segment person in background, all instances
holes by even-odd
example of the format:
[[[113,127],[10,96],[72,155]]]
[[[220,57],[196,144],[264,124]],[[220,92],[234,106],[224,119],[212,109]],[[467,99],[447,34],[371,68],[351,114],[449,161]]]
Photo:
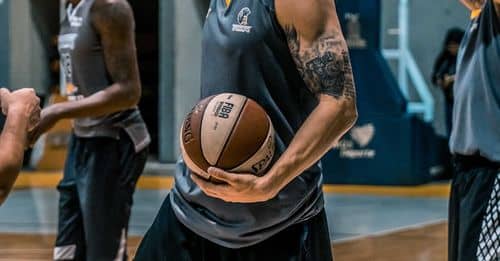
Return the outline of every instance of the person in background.
[[[432,75],[432,83],[443,91],[445,98],[446,131],[447,139],[451,135],[451,130],[453,107],[453,87],[455,80],[457,57],[460,44],[464,35],[464,31],[459,28],[452,28],[447,32],[442,50],[435,62]]]
[[[0,138],[0,205],[6,200],[7,196],[11,190],[22,166],[24,152],[26,147],[28,138],[28,133],[33,127],[37,125],[40,119],[40,109],[39,105],[40,101],[33,89],[22,89],[11,93],[3,87],[0,91],[0,105],[2,113],[6,115],[5,123]]]
[[[64,81],[62,85],[66,88],[67,101],[51,105],[42,109],[40,122],[30,136],[30,144],[34,143],[42,134],[47,132],[60,120],[73,119],[73,130],[65,165],[63,178],[57,187],[59,194],[58,232],[55,244],[53,260],[123,261],[128,260],[126,248],[129,222],[136,184],[145,167],[148,155],[148,149],[151,139],[138,106],[142,92],[135,40],[135,20],[131,6],[126,0],[68,0],[66,6],[66,14],[61,24],[58,44]]]

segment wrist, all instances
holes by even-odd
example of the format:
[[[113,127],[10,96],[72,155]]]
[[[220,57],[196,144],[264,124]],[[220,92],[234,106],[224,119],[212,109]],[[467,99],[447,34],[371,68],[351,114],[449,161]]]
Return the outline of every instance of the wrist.
[[[52,118],[56,120],[60,120],[64,118],[64,108],[60,105],[63,103],[58,103],[50,106],[45,109],[47,114],[49,114]]]
[[[13,104],[15,105],[10,105],[8,108],[7,116],[10,117],[17,117],[19,116],[27,118],[29,117],[29,113],[28,106],[24,104]]]
[[[283,169],[285,168],[281,168],[277,165],[273,166],[268,172],[260,180],[260,185],[265,193],[270,195],[273,197],[277,195],[289,182],[289,181],[286,175],[288,173]]]

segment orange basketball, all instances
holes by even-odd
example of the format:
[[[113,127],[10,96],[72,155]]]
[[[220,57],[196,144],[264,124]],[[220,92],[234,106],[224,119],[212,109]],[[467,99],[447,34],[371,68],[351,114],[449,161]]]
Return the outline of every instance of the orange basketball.
[[[275,149],[275,136],[271,120],[263,108],[254,101],[244,96],[230,93],[224,93],[206,98],[197,104],[187,116],[183,124],[180,135],[180,141],[181,151],[185,162],[189,169],[202,176],[211,166],[220,168],[227,171],[239,173],[252,173],[256,175],[263,175],[274,155]]]

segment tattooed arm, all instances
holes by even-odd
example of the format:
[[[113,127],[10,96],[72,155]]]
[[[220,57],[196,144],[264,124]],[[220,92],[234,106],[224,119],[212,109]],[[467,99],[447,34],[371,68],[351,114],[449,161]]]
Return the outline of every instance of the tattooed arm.
[[[139,102],[141,94],[141,88],[137,62],[134,29],[134,19],[132,10],[126,0],[96,0],[91,11],[91,17],[93,24],[99,35],[103,49],[108,73],[110,74],[113,84],[104,90],[94,94],[81,100],[56,104],[48,107],[42,111],[42,120],[38,128],[32,133],[31,142],[33,142],[38,136],[47,131],[60,119],[100,116],[113,113],[135,107]]]
[[[191,177],[207,195],[227,201],[247,203],[266,201],[276,196],[284,187],[319,160],[331,149],[333,144],[339,140],[352,126],[357,118],[354,82],[347,47],[341,31],[335,8],[332,0],[276,0],[276,10],[279,21],[286,32],[290,52],[306,85],[318,98],[319,102],[315,110],[311,113],[298,132],[287,149],[267,174],[260,178],[250,175],[235,175],[214,168],[209,169],[209,175],[228,184],[212,184],[195,176]]]
[[[332,147],[353,125],[357,119],[356,100],[356,94],[351,65],[346,42],[342,34],[333,0],[276,0],[277,17],[285,30],[290,52],[306,85],[319,98],[319,104],[309,116],[285,152],[272,169],[274,182],[282,187],[323,157]]]

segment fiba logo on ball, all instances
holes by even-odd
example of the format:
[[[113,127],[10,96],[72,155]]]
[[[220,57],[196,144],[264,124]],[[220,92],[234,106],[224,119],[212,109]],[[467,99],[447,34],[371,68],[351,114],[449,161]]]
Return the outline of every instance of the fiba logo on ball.
[[[269,117],[263,108],[253,100],[241,95],[229,93],[224,93],[215,96],[211,96],[199,102],[187,116],[182,126],[181,135],[181,151],[187,167],[193,172],[202,176],[207,172],[208,168],[214,166],[235,173],[251,173],[257,175],[263,175],[274,157],[275,149],[275,132]]]
[[[228,119],[234,107],[234,104],[226,102],[220,102],[216,109],[214,113],[214,115],[220,118],[227,119]]]

